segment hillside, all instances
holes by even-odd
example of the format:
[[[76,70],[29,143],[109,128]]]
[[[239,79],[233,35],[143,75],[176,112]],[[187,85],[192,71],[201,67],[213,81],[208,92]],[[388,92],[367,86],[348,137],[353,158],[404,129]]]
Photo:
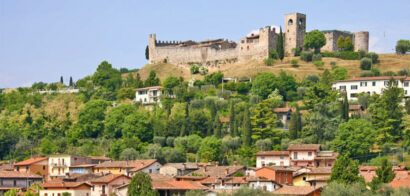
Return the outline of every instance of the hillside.
[[[209,73],[220,71],[224,73],[225,77],[238,77],[245,76],[250,77],[259,72],[270,72],[277,73],[281,70],[294,75],[299,80],[300,80],[307,75],[320,73],[324,70],[318,68],[311,62],[307,63],[302,61],[297,57],[286,57],[283,62],[277,61],[274,66],[265,66],[262,60],[255,60],[245,63],[239,63],[220,65],[219,68],[210,68]],[[198,74],[194,75],[190,74],[189,66],[175,66],[171,64],[160,63],[158,64],[148,64],[141,68],[139,72],[142,79],[147,78],[151,70],[156,71],[158,77],[162,80],[169,76],[175,76],[179,77],[181,76],[188,80],[192,78],[203,78]],[[405,68],[410,68],[410,55],[399,56],[395,54],[379,54],[379,63],[375,65],[383,72],[388,71],[398,71]],[[335,61],[337,66],[346,67],[351,77],[358,77],[361,73],[359,60],[344,60],[336,58],[323,58],[324,65],[323,69],[331,69],[330,62]],[[294,69],[290,63],[292,59],[299,59],[299,67]]]

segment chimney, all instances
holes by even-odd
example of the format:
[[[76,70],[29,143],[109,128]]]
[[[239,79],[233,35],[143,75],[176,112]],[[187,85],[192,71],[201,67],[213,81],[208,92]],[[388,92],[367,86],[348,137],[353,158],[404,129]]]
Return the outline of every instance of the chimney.
[[[203,168],[204,172],[207,172],[207,165],[204,165]]]
[[[183,169],[186,170],[186,163],[183,163]]]
[[[229,173],[229,168],[226,168],[225,170],[225,174],[228,175]]]
[[[233,164],[235,166],[237,166],[237,161],[234,161]]]
[[[219,162],[217,160],[215,163],[216,167],[220,166],[219,165]]]

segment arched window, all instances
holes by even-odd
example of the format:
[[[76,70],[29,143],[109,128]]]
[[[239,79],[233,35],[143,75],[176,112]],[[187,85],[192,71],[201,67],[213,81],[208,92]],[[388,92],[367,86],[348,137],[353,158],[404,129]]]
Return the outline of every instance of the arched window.
[[[299,19],[299,25],[302,25],[303,23],[303,19]]]
[[[293,25],[293,20],[291,19],[288,21],[288,25]]]

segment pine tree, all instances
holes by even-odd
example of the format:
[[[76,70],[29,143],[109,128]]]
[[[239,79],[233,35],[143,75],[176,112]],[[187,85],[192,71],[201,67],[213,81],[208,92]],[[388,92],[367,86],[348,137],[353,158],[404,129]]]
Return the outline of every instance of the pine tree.
[[[60,79],[60,83],[63,84],[64,84],[63,80],[63,76],[61,76]]]
[[[282,62],[283,62],[284,54],[284,50],[283,35],[281,27],[280,28],[280,32],[277,39],[277,50],[276,48],[278,56],[281,61]]]
[[[246,105],[244,116],[242,128],[242,133],[243,131],[242,138],[242,143],[247,146],[250,146],[252,142],[252,132],[250,118],[249,109]]]
[[[331,175],[329,180],[327,181],[330,182],[335,182],[345,184],[352,184],[358,182],[364,183],[364,178],[359,176],[359,167],[358,160],[353,160],[349,158],[349,153],[348,153],[344,155],[339,155],[332,169]]]
[[[216,115],[214,121],[213,128],[214,132],[214,136],[217,138],[221,138],[222,137],[221,128],[222,126],[219,118],[218,115]]]
[[[342,108],[342,118],[347,122],[349,119],[349,105],[347,95],[347,93],[343,93]]]
[[[388,158],[384,158],[381,163],[381,167],[377,168],[376,171],[375,170],[377,176],[373,178],[370,184],[370,186],[373,190],[377,190],[378,189],[380,184],[384,183],[388,183],[392,181],[394,179],[395,175],[395,174],[392,168],[392,164],[386,159]]]
[[[230,116],[229,121],[230,119],[229,125],[231,136],[233,137],[237,136],[235,132],[235,117],[234,104],[231,100],[230,111]]]
[[[157,191],[152,189],[151,182],[149,175],[143,172],[137,172],[135,176],[132,179],[128,186],[127,196],[155,196],[159,195]]]
[[[69,85],[70,87],[74,87],[74,85],[72,77],[70,75]]]
[[[149,47],[147,44],[145,51],[145,56],[146,60],[149,60]]]

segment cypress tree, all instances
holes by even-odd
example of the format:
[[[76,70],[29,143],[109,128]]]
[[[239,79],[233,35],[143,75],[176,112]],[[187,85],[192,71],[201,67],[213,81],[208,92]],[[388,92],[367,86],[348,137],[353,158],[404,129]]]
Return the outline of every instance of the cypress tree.
[[[249,146],[251,145],[252,140],[251,135],[252,137],[252,131],[251,127],[250,116],[248,107],[246,107],[245,110],[243,122],[242,129],[243,129],[242,140],[243,144]]]
[[[63,84],[64,83],[63,80],[63,76],[60,76],[60,83]]]
[[[342,106],[342,118],[347,122],[349,119],[349,105],[347,95],[347,93],[344,93],[343,97]]]
[[[74,86],[72,77],[70,75],[69,86],[72,87]]]
[[[283,62],[284,54],[283,35],[281,27],[280,28],[280,32],[277,39],[277,50],[276,48],[278,56],[281,61],[282,62]]]
[[[149,60],[149,48],[147,44],[145,51],[145,56],[146,60]]]
[[[296,107],[296,111],[291,115],[291,119],[289,127],[290,139],[296,139],[298,138],[298,134],[301,130],[301,119],[299,109],[300,108]]]
[[[231,100],[230,111],[230,120],[229,124],[231,136],[233,137],[237,136],[237,133],[235,131],[235,117],[234,104]]]
[[[189,127],[189,105],[187,102],[185,105],[185,118],[183,124],[181,128],[180,136],[183,137],[181,136],[185,136],[188,131]]]
[[[220,138],[222,137],[221,128],[222,126],[219,118],[217,114],[216,117],[215,116],[213,127],[214,131],[214,135],[216,138]]]

